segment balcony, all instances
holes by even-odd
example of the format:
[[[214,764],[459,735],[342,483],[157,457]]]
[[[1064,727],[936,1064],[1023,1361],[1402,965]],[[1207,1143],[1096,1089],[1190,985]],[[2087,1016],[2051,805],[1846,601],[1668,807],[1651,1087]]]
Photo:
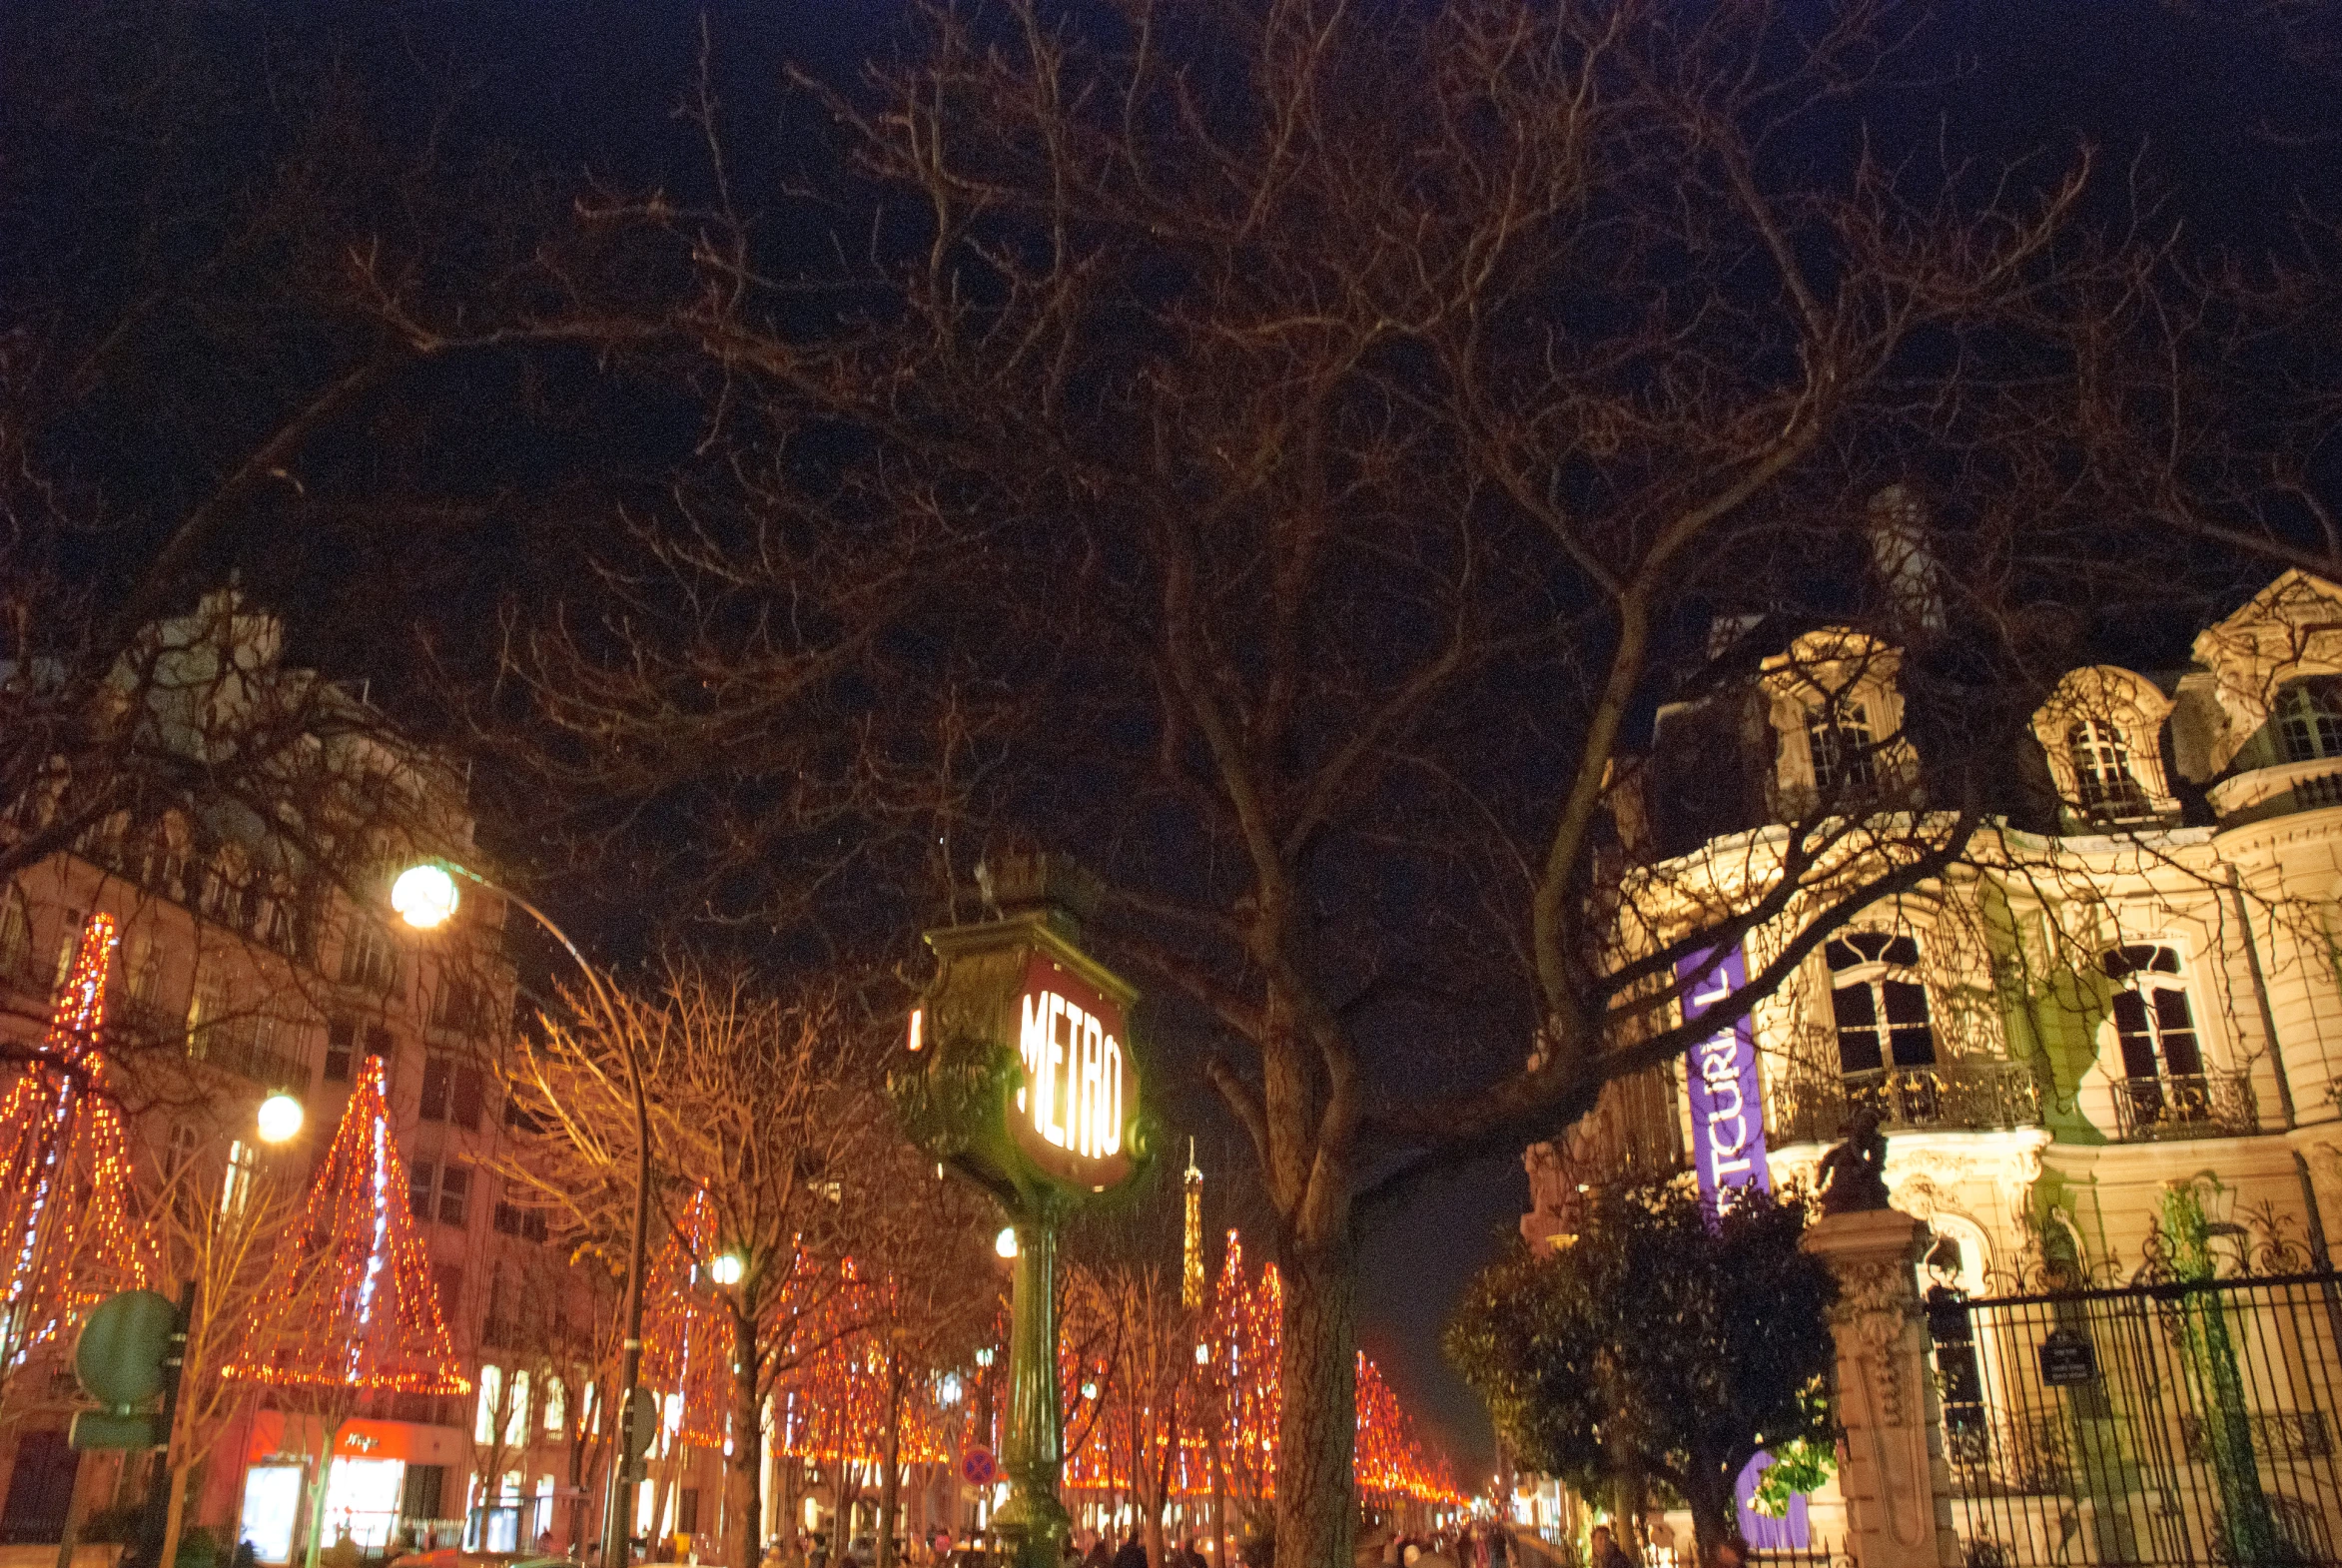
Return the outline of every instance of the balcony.
[[[188,1056],[244,1078],[264,1088],[306,1093],[311,1084],[307,1066],[298,1058],[262,1042],[256,1020],[248,1019],[199,1028],[187,1036],[186,1051]]]
[[[1812,1074],[1787,1078],[1776,1092],[1774,1139],[1783,1144],[1833,1142],[1842,1137],[1848,1120],[1859,1110],[1878,1113],[1887,1132],[2003,1130],[2035,1126],[2039,1120],[2038,1090],[2028,1065],[2002,1060],[1974,1060],[1912,1068],[1889,1068],[1836,1076]]]
[[[2119,1080],[2112,1084],[2117,1137],[2120,1142],[2158,1142],[2248,1136],[2258,1132],[2257,1108],[2248,1078],[2239,1072],[2201,1075],[2170,1075]]]

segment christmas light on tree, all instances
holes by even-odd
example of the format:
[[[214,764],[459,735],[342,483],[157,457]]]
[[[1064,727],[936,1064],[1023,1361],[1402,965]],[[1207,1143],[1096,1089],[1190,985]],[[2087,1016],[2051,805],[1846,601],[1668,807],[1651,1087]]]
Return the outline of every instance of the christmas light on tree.
[[[301,1315],[316,1326],[298,1342],[274,1347],[263,1359],[233,1362],[223,1374],[287,1387],[346,1388],[429,1395],[466,1394],[472,1385],[461,1375],[417,1228],[407,1208],[407,1175],[390,1129],[382,1057],[369,1057],[300,1214],[280,1245],[275,1265],[281,1302],[300,1295]]]
[[[651,1262],[645,1295],[642,1385],[659,1396],[662,1409],[671,1410],[679,1398],[682,1413],[672,1428],[681,1441],[702,1448],[719,1448],[725,1441],[731,1395],[730,1373],[733,1329],[698,1261],[715,1256],[717,1216],[703,1190],[694,1194],[677,1228],[671,1231]]]
[[[86,921],[65,981],[54,1002],[40,1062],[18,1077],[0,1100],[0,1148],[5,1148],[0,1203],[0,1267],[5,1269],[5,1290],[0,1292],[0,1361],[11,1370],[34,1348],[57,1337],[82,1311],[114,1289],[144,1287],[152,1273],[141,1236],[128,1217],[131,1171],[125,1127],[108,1089],[108,1065],[103,1048],[105,975],[118,932],[113,918],[100,913]]]

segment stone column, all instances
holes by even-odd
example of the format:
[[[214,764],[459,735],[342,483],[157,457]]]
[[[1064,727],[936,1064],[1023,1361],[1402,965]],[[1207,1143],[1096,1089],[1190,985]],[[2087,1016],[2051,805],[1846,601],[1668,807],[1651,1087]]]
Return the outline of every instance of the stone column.
[[[1846,1550],[1861,1568],[1959,1568],[1962,1553],[1952,1515],[1949,1470],[1915,1270],[1928,1233],[1921,1220],[1889,1208],[1827,1215],[1808,1228],[1803,1245],[1829,1262],[1840,1283],[1841,1299],[1831,1318],[1838,1354],[1838,1417],[1843,1430],[1839,1483],[1849,1512]]]

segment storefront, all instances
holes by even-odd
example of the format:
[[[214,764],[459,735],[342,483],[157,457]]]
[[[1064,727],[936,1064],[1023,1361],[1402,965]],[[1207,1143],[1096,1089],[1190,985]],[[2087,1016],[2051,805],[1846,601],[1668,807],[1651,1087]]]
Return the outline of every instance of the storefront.
[[[456,1429],[386,1420],[352,1419],[336,1434],[326,1490],[323,1539],[330,1546],[346,1533],[361,1550],[380,1554],[402,1530],[412,1536],[442,1512],[440,1501],[448,1471],[464,1464],[464,1436]],[[263,1563],[287,1563],[302,1548],[314,1498],[307,1482],[318,1456],[323,1426],[315,1418],[265,1410],[254,1417],[240,1513],[241,1531]]]

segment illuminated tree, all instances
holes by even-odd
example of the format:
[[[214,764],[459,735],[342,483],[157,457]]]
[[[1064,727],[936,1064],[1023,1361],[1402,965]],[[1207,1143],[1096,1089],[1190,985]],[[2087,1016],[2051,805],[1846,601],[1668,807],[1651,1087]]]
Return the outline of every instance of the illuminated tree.
[[[32,1352],[57,1340],[82,1311],[112,1290],[144,1286],[152,1276],[152,1262],[140,1231],[129,1219],[132,1170],[121,1112],[111,1096],[105,1042],[104,982],[117,931],[111,917],[101,914],[88,919],[36,1059],[9,1087],[0,1108],[0,1268],[5,1270],[0,1322],[0,1378],[12,1379]]]
[[[197,1156],[165,1154],[150,1163],[142,1211],[161,1280],[192,1287],[193,1299],[168,1449],[170,1459],[165,1530],[157,1568],[172,1568],[184,1525],[189,1478],[259,1392],[252,1378],[230,1375],[230,1367],[242,1361],[266,1359],[310,1332],[306,1290],[286,1287],[273,1271],[287,1262],[282,1243],[288,1228],[304,1209],[302,1189],[274,1167],[278,1157],[264,1152],[255,1166],[237,1163],[228,1138],[215,1138],[212,1150]],[[314,1268],[312,1260],[294,1260],[296,1268]]]
[[[863,1217],[903,1204],[889,1155],[901,1142],[877,1082],[877,1047],[836,995],[819,989],[784,997],[756,988],[744,974],[675,964],[648,986],[581,999],[524,1046],[510,1086],[518,1115],[540,1133],[514,1143],[498,1167],[577,1247],[621,1259],[629,1232],[638,1150],[626,1059],[638,1062],[648,1108],[658,1226],[646,1304],[646,1389],[685,1393],[683,1422],[699,1437],[726,1445],[724,1547],[732,1561],[754,1561],[763,1543],[761,1476],[767,1402],[833,1340],[854,1333],[877,1302],[847,1293],[844,1263]]]
[[[277,1250],[270,1310],[299,1310],[307,1331],[232,1362],[225,1374],[275,1386],[282,1404],[316,1417],[320,1445],[309,1547],[310,1568],[317,1564],[335,1439],[344,1423],[375,1393],[441,1395],[468,1393],[472,1384],[461,1374],[418,1232],[407,1206],[408,1176],[393,1137],[386,1099],[384,1058],[370,1055],[301,1209]]]

